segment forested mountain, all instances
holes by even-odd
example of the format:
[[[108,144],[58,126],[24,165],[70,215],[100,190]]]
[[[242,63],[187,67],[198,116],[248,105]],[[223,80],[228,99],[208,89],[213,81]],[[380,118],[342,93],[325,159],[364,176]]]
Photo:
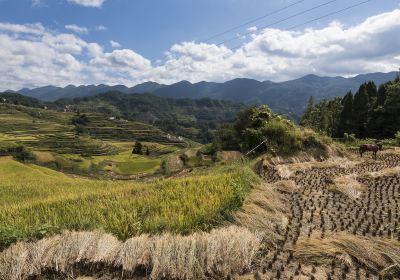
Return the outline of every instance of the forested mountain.
[[[205,143],[211,141],[213,134],[220,125],[234,120],[237,112],[244,108],[244,105],[228,101],[214,100],[209,98],[195,99],[180,99],[164,98],[150,94],[126,94],[119,92],[110,92],[90,97],[67,99],[63,99],[53,102],[47,102],[28,97],[15,93],[0,93],[0,103],[5,103],[19,105],[36,108],[46,108],[61,111],[74,112],[79,115],[87,113],[94,113],[104,116],[104,120],[115,119],[137,121],[146,123],[157,127],[172,134],[185,137],[196,141]]]
[[[207,97],[214,99],[218,99],[255,105],[266,104],[275,112],[287,114],[293,118],[298,120],[303,113],[306,107],[308,98],[313,95],[315,101],[332,98],[338,96],[343,97],[348,90],[355,92],[360,84],[370,80],[379,85],[395,78],[396,72],[388,73],[376,73],[359,75],[353,78],[333,77],[321,77],[314,75],[308,75],[299,79],[277,83],[269,81],[262,82],[250,79],[236,79],[222,83],[208,82],[191,83],[187,81],[183,81],[170,85],[165,85],[149,82],[130,88],[122,85],[112,86],[100,85],[96,86],[92,85],[75,87],[76,86],[68,86],[64,88],[54,87],[46,87],[29,90],[25,89],[18,91],[22,94],[43,100],[52,101],[62,98],[85,97],[112,91],[118,91],[124,93],[152,93],[161,97],[197,99]]]
[[[207,98],[192,100],[194,99],[180,99],[164,98],[150,94],[126,94],[118,92],[110,92],[90,97],[58,100],[54,104],[61,109],[66,107],[70,110],[82,113],[85,112],[94,112],[103,114],[106,117],[113,117],[139,121],[154,125],[166,131],[201,142],[207,142],[211,140],[213,131],[215,131],[220,124],[234,120],[236,113],[245,105],[233,103],[229,101],[214,100]]]
[[[398,75],[395,80],[388,82],[377,87],[373,81],[366,82],[361,85],[355,94],[350,90],[343,98],[337,98],[330,100],[323,100],[315,104],[310,98],[306,111],[301,120],[302,125],[308,126],[335,137],[342,137],[345,133],[354,135],[361,138],[369,137],[374,138],[392,138],[400,129],[400,78]]]
[[[140,84],[133,87],[129,88],[123,85],[110,86],[101,84],[99,85],[91,85],[83,86],[85,85],[78,86],[70,85],[63,88],[62,87],[48,86],[32,89],[20,89],[17,93],[44,101],[53,101],[64,98],[87,97],[96,95],[102,93],[113,91],[118,91],[124,93],[150,93],[164,86],[164,85],[152,82],[145,82],[147,83]]]
[[[37,108],[45,106],[45,102],[43,102],[37,99],[19,94],[10,92],[6,92],[4,93],[0,93],[0,103],[8,103],[16,105],[20,105]]]

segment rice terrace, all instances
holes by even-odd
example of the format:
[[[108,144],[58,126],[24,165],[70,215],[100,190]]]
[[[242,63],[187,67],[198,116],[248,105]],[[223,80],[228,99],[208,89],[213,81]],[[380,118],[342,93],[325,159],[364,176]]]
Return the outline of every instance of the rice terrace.
[[[400,12],[398,0],[329,0],[272,1],[218,0],[191,1],[129,0],[0,0],[0,202],[0,280],[195,280],[199,279],[276,280],[391,280],[400,279],[400,63]]]

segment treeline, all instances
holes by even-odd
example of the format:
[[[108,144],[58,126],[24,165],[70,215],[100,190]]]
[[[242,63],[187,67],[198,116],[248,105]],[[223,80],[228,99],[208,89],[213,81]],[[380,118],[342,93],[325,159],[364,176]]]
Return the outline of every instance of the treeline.
[[[337,98],[330,100],[323,100],[315,104],[311,97],[306,110],[300,122],[301,125],[309,127],[333,137],[338,138],[342,138],[346,134],[353,134],[358,138],[373,138],[378,139],[393,138],[400,129],[400,78],[399,76],[393,81],[388,82],[377,87],[372,81],[362,84],[354,95],[350,90],[343,98]]]

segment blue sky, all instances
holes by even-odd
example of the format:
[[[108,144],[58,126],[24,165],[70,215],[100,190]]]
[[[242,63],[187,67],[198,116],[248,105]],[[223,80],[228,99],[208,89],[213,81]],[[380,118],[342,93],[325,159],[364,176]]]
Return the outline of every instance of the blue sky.
[[[394,19],[398,16],[399,0],[375,0],[345,12],[300,27],[293,31],[284,31],[289,27],[362,1],[358,0],[338,0],[315,10],[262,30],[261,27],[307,9],[325,3],[329,0],[306,0],[286,10],[203,44],[201,40],[232,27],[286,6],[299,0],[265,1],[261,0],[0,0],[0,34],[5,48],[14,44],[22,49],[17,52],[11,49],[0,53],[0,58],[13,60],[8,67],[0,66],[0,73],[6,73],[8,78],[0,81],[0,88],[11,88],[40,86],[47,82],[56,85],[102,83],[123,83],[129,85],[149,80],[168,83],[184,79],[192,81],[207,80],[221,81],[239,76],[260,79],[283,80],[297,77],[310,72],[323,75],[351,75],[363,72],[393,70],[398,68],[400,53],[394,49],[398,42],[391,36],[400,34]],[[369,40],[388,40],[373,51],[365,49],[359,51],[366,56],[347,60],[361,65],[345,67],[346,60],[341,61],[333,70],[328,57],[348,57],[353,54],[347,51],[356,35],[362,38],[364,33],[370,36]],[[29,55],[35,55],[34,48],[48,49],[54,56],[41,54],[29,60]],[[21,32],[18,27],[38,27],[41,33],[32,30]],[[222,46],[213,45],[227,38],[238,38]],[[251,27],[257,31],[243,38],[240,36]],[[381,16],[376,22],[368,23],[368,19]],[[377,28],[372,36],[366,27]],[[395,46],[389,50],[384,46],[389,43]],[[292,43],[295,50],[287,49],[287,45]],[[382,31],[379,27],[382,23],[387,28]],[[364,26],[365,30],[357,30],[358,26]],[[27,51],[21,59],[21,51]],[[40,65],[49,71],[41,71]],[[325,65],[320,65],[322,60],[326,60]],[[307,62],[301,70],[303,60]],[[335,38],[334,33],[342,34]],[[300,50],[296,44],[303,46]],[[311,40],[303,40],[311,36]],[[259,63],[261,58],[265,63]]]

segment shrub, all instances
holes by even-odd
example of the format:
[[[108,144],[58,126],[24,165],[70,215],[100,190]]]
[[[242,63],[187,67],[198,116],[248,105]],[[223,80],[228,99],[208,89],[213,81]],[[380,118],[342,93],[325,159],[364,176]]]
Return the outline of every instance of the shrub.
[[[0,156],[4,156],[8,155],[19,161],[26,162],[30,162],[35,160],[36,158],[35,156],[29,149],[22,145],[18,144],[4,144],[0,145]]]
[[[344,142],[347,144],[354,144],[357,140],[355,134],[344,133]]]
[[[400,131],[398,131],[395,135],[396,145],[399,145],[400,147]]]
[[[293,154],[302,149],[302,140],[303,136],[298,127],[288,120],[273,113],[266,105],[258,107],[250,107],[239,113],[234,124],[221,126],[217,134],[217,138],[220,144],[219,146],[224,149],[240,150],[243,152],[250,152],[257,155],[262,153],[269,152],[288,155]]]

